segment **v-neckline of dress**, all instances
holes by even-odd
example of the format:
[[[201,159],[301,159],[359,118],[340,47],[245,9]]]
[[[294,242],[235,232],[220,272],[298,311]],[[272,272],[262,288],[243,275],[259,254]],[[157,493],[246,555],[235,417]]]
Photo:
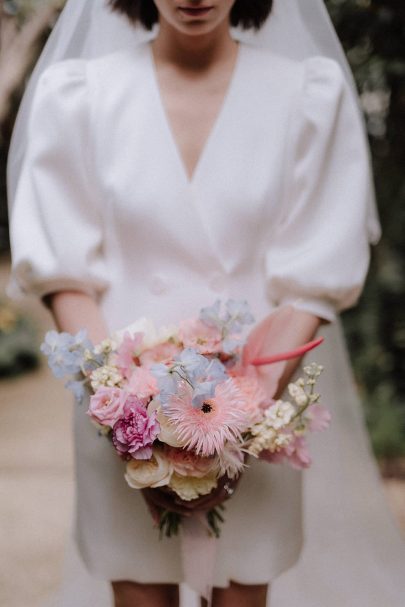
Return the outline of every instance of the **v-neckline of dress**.
[[[201,149],[196,163],[191,174],[189,173],[171,124],[163,99],[158,79],[152,46],[150,41],[146,43],[149,67],[156,104],[158,108],[159,118],[167,135],[169,146],[175,156],[184,180],[188,186],[192,186],[195,182],[200,172],[213,141],[222,124],[235,89],[241,67],[243,51],[244,46],[242,42],[238,42],[238,48],[237,55],[227,87],[218,110]]]

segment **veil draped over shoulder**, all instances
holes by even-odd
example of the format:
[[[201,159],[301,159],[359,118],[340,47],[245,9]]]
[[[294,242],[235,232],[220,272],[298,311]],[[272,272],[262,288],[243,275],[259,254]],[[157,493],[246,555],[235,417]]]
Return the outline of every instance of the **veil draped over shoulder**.
[[[334,369],[333,378],[322,378],[328,385],[320,385],[320,391],[335,394],[335,402],[325,403],[332,409],[333,423],[329,432],[317,437],[312,447],[315,464],[305,474],[304,490],[306,543],[298,566],[284,574],[273,586],[271,607],[342,607],[348,605],[363,607],[401,607],[405,593],[405,547],[391,518],[381,490],[377,471],[371,454],[339,324],[335,323],[322,329],[326,342],[319,351],[323,365]],[[9,198],[12,206],[24,154],[27,122],[37,80],[44,69],[54,62],[73,57],[92,58],[120,49],[133,47],[154,34],[129,25],[127,20],[111,12],[106,5],[106,0],[68,0],[31,77],[18,116],[9,157],[8,174]],[[317,55],[327,56],[339,62],[356,96],[356,90],[350,70],[322,0],[275,0],[271,17],[259,33],[233,31],[236,37],[294,59],[302,59]],[[56,604],[60,607],[86,607],[93,604],[103,607],[111,607],[110,589],[106,583],[94,580],[87,574],[72,544],[67,554],[64,582]],[[370,194],[367,226],[370,242],[378,241],[380,233],[370,169]],[[193,599],[185,594],[185,604],[191,607]]]
[[[111,12],[107,4],[107,0],[68,0],[65,7],[34,70],[22,102],[14,132],[9,158],[8,171],[9,203],[12,204],[18,180],[25,144],[26,127],[36,83],[43,70],[53,63],[68,58],[78,57],[89,58],[103,55],[116,50],[133,47],[156,34],[148,32],[139,27],[135,28],[124,18]],[[235,37],[294,59],[303,59],[311,56],[320,55],[332,58],[339,62],[356,96],[356,90],[351,72],[325,7],[323,0],[275,0],[271,17],[258,33],[235,31]],[[375,242],[379,240],[380,232],[371,175],[370,178],[370,196],[368,220],[368,229],[370,241]]]

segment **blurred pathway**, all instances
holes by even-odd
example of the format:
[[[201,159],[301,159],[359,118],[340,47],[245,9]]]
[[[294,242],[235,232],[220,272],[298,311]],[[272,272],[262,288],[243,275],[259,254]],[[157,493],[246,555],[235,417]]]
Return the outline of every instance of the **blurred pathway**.
[[[71,429],[71,397],[64,390],[61,382],[54,379],[46,367],[42,366],[40,370],[15,379],[1,381],[0,387],[0,607],[43,607],[45,598],[57,587],[61,572],[64,544],[72,509],[73,491]],[[405,484],[391,480],[386,482],[389,499],[405,533]],[[37,321],[39,338],[52,325],[48,314],[36,301],[25,306],[26,311]],[[7,263],[0,264],[0,293],[3,292],[7,277]]]
[[[62,563],[64,543],[72,507],[73,491],[72,462],[72,447],[70,437],[71,397],[65,391],[62,384],[53,378],[46,367],[42,365],[41,369],[16,378],[0,381],[0,606],[5,607],[42,607],[45,598],[58,584]],[[51,320],[46,310],[34,302],[24,307],[38,325],[38,338],[51,326]],[[8,265],[3,262],[0,266],[0,294],[4,292]]]

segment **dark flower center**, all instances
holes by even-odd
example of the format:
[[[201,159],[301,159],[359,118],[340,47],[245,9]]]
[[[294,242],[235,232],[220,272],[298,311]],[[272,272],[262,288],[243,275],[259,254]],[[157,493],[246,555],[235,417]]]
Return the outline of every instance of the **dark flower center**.
[[[209,413],[211,412],[213,408],[211,404],[207,402],[204,402],[201,408],[202,412],[205,413]]]

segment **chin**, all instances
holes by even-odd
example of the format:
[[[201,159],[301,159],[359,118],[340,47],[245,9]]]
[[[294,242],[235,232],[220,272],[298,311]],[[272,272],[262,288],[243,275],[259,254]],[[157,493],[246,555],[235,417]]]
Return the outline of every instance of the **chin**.
[[[183,26],[178,28],[178,31],[191,37],[194,37],[206,35],[213,33],[217,28],[207,24],[197,24],[189,25],[185,28],[183,23]]]
[[[176,29],[183,34],[188,35],[193,37],[212,34],[214,32],[220,27],[221,23],[214,22],[210,21],[201,21],[187,22],[181,21],[176,24]]]

